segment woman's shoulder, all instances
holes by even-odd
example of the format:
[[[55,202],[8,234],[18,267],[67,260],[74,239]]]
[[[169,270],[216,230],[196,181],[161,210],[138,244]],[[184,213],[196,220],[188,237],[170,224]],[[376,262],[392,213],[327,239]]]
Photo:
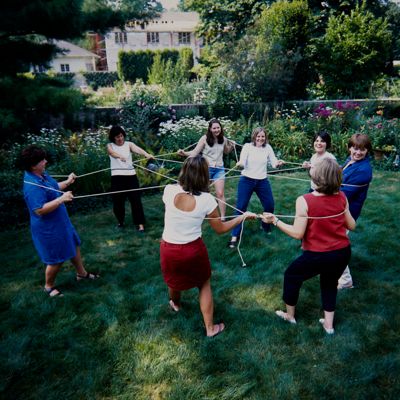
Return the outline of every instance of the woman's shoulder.
[[[183,191],[182,187],[178,184],[167,184],[165,187],[164,192],[172,192]]]
[[[266,143],[265,148],[267,151],[273,151],[273,150],[272,146],[268,143]]]
[[[325,157],[328,158],[336,160],[336,157],[331,153],[327,151],[325,153]]]

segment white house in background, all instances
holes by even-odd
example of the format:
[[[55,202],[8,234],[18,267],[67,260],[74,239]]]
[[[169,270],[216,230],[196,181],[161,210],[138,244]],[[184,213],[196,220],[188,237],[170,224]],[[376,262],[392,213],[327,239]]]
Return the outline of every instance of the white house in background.
[[[200,56],[200,49],[202,45],[202,41],[195,34],[195,29],[199,22],[199,15],[195,12],[165,11],[159,17],[147,22],[131,21],[125,26],[125,31],[115,28],[105,36],[105,42],[107,58],[108,71],[117,71],[118,53],[122,51],[154,50],[171,49],[178,49],[184,47],[191,47],[195,58]]]
[[[63,53],[58,53],[56,57],[51,61],[50,68],[56,72],[60,72],[64,73],[71,72],[75,73],[82,72],[88,72],[96,70],[96,60],[99,56],[87,50],[65,41],[55,41],[54,43],[60,48],[64,50]]]

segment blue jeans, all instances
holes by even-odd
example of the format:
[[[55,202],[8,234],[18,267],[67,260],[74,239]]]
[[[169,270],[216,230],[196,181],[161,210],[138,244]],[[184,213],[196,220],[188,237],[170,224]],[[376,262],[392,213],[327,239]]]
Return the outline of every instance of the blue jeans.
[[[255,192],[261,202],[264,211],[274,213],[274,201],[270,183],[267,178],[263,179],[253,179],[242,175],[239,181],[237,193],[237,199],[236,208],[244,212],[246,211],[253,192]],[[232,230],[232,235],[237,237],[241,234],[242,227],[241,223]],[[269,232],[271,229],[270,224],[266,224],[262,222],[262,227],[265,232]],[[237,211],[235,211],[236,216],[241,214]]]

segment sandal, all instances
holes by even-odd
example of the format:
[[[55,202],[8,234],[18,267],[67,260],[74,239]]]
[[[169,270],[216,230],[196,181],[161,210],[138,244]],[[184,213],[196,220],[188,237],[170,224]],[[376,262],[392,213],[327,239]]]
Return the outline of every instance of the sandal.
[[[293,318],[289,317],[287,313],[280,310],[277,310],[275,313],[277,316],[286,321],[292,324],[296,324],[296,322],[295,318]]]
[[[95,280],[99,278],[100,276],[100,275],[95,273],[87,272],[86,275],[82,275],[78,274],[76,275],[76,279],[77,281],[86,280]]]
[[[179,312],[180,308],[172,299],[169,301],[169,305],[172,311],[173,310],[175,312]]]
[[[49,297],[62,297],[64,296],[62,292],[57,288],[56,287],[46,288],[45,286],[44,291]]]
[[[228,242],[227,247],[233,249],[237,247],[238,243],[237,239],[236,241],[232,241],[232,240]]]
[[[221,333],[225,330],[225,324],[221,322],[221,323],[216,324],[215,326],[217,326],[217,332],[212,335],[208,336],[207,334],[205,335],[209,338],[213,338],[220,334]]]
[[[328,335],[333,335],[335,332],[334,328],[326,328],[324,324],[326,319],[322,318],[318,320],[320,321],[319,322],[322,326],[325,331]]]

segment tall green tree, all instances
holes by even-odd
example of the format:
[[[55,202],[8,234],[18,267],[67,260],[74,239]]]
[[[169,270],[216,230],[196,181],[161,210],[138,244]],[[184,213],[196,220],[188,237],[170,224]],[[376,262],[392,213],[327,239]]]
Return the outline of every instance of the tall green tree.
[[[21,75],[30,70],[32,66],[48,67],[49,63],[59,50],[53,40],[68,40],[81,37],[88,31],[104,32],[108,29],[115,26],[123,26],[125,21],[132,18],[139,19],[149,18],[161,9],[159,3],[143,0],[17,0],[11,1],[7,0],[0,3],[0,51],[3,56],[0,65],[0,119],[0,130],[3,138],[16,130],[23,130],[26,126],[26,112],[34,109],[36,114],[41,112],[56,113],[61,111],[57,105],[59,101],[54,101],[54,97],[58,94],[71,106],[79,106],[77,101],[67,94],[65,84],[59,80],[43,79]],[[35,98],[35,93],[43,94]],[[64,109],[68,109],[68,105],[64,104]]]
[[[190,10],[198,12],[200,16],[201,22],[198,28],[199,34],[205,38],[210,43],[217,41],[228,41],[241,37],[249,27],[253,25],[263,9],[274,1],[272,0],[221,0],[217,1],[213,0],[182,0],[183,8],[188,11]]]
[[[392,41],[392,36],[385,19],[377,18],[363,6],[358,6],[349,13],[330,17],[325,35],[321,39],[317,47],[317,61],[316,68],[321,75],[326,92],[330,96],[343,95],[353,97],[363,96],[367,94],[369,85],[379,74],[385,70],[386,64],[390,58],[390,52]]]
[[[224,54],[220,57],[224,64],[225,76],[232,79],[232,86],[244,92],[254,100],[268,101],[272,100],[295,99],[305,98],[307,85],[310,79],[310,69],[307,54],[307,48],[310,36],[311,26],[311,13],[305,0],[294,0],[290,1],[279,1],[264,10],[257,22],[255,28],[251,30],[237,42],[235,47]]]

